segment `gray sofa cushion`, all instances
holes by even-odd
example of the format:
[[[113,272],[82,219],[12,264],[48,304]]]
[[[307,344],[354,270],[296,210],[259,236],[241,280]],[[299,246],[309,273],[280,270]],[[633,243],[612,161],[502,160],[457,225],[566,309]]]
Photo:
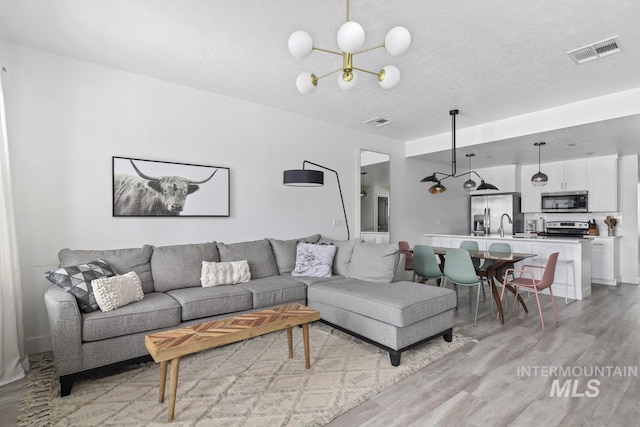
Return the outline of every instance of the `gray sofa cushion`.
[[[398,245],[379,244],[368,242],[358,242],[354,248],[350,263],[344,277],[367,281],[382,283],[391,283],[395,275],[395,269],[397,262]]]
[[[245,242],[230,244],[218,243],[218,249],[220,260],[224,262],[233,261],[247,260],[250,267],[252,279],[256,279],[271,276],[278,275],[278,269],[272,249],[268,239]]]
[[[317,283],[335,280],[343,279],[344,277],[345,276],[338,275],[334,275],[330,277],[315,277],[295,276],[297,277],[287,275],[287,277],[291,277],[297,281],[301,282],[309,286],[314,284]]]
[[[216,243],[202,243],[198,244],[193,244],[155,247],[151,258],[151,263],[155,292],[166,292],[170,290],[188,287],[201,287],[200,283],[202,267],[202,261],[219,261]]]
[[[269,241],[273,251],[277,265],[279,274],[288,273],[294,270],[296,259],[296,251],[298,242],[317,243],[320,238],[319,233],[305,238],[286,240],[280,240],[269,238]]]
[[[303,283],[289,276],[275,276],[252,280],[250,282],[234,285],[251,291],[253,298],[253,309],[294,302],[306,300],[307,286]]]
[[[190,320],[222,314],[229,313],[251,309],[253,297],[251,292],[236,285],[222,285],[211,287],[195,287],[172,290],[167,293],[181,305],[182,309],[182,321]]]
[[[116,274],[124,274],[134,270],[140,279],[144,293],[154,292],[154,285],[151,270],[151,265],[150,261],[153,250],[152,246],[145,245],[140,248],[105,250],[80,250],[62,249],[58,255],[61,267],[68,267],[93,261],[97,259],[102,259],[108,262]]]
[[[364,315],[374,319],[400,327],[406,326],[448,310],[453,309],[456,305],[456,295],[452,290],[433,286],[404,281],[388,284],[367,282],[353,279],[343,279],[333,281],[321,282],[309,286],[307,296],[310,305],[314,301]]]
[[[180,324],[180,306],[177,301],[165,293],[146,293],[144,299],[109,312],[96,311],[89,313],[83,314],[82,341],[96,341],[136,333],[177,326]]]
[[[322,237],[319,241],[320,244],[332,244],[336,246],[336,253],[334,257],[333,268],[333,275],[344,275],[346,272],[352,257],[352,254],[356,243],[362,241],[358,239],[354,240],[335,240]]]

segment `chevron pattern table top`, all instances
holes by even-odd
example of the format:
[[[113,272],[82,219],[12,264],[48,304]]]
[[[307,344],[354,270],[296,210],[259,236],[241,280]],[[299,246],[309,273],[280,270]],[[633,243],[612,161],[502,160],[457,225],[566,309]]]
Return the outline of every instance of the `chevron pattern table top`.
[[[151,334],[145,336],[145,346],[156,363],[166,361],[200,351],[217,347],[272,332],[312,322],[320,319],[320,312],[300,304],[289,304],[281,306],[208,322]]]

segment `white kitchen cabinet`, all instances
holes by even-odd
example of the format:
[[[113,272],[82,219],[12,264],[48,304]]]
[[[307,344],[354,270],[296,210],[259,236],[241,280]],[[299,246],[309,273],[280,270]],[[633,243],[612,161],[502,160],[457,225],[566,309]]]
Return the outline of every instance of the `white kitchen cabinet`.
[[[616,286],[619,279],[618,255],[617,252],[618,241],[615,237],[609,238],[592,238],[592,283]]]
[[[521,211],[524,213],[537,213],[541,212],[541,189],[546,187],[537,187],[531,184],[531,177],[538,172],[538,165],[525,165],[521,167],[521,185],[520,189],[521,197]]]
[[[519,168],[515,165],[507,165],[489,168],[474,169],[482,178],[487,183],[489,183],[497,187],[499,192],[503,193],[508,192],[517,192],[520,186],[519,184],[520,176],[517,172]],[[491,194],[497,192],[494,190],[475,190],[471,191],[471,195],[480,194]],[[471,177],[476,183],[479,186],[481,182],[475,174],[471,174]],[[458,168],[458,173],[465,171]]]
[[[578,191],[583,191],[587,189],[587,168],[585,160],[576,160],[572,161],[547,163],[541,165],[541,171],[548,176],[548,181],[547,185],[543,187],[543,192]]]
[[[607,156],[589,159],[586,161],[587,179],[587,189],[589,193],[589,212],[613,212],[618,211],[618,160],[617,156]]]
[[[541,211],[540,201],[542,193],[572,191],[582,191],[587,190],[589,194],[589,212],[618,212],[618,161],[617,156],[604,156],[600,157],[563,162],[543,163],[539,169],[549,177],[547,185],[540,187],[533,186],[530,181],[532,176],[538,172],[538,165],[522,165],[521,170],[521,209],[523,213],[537,213]]]

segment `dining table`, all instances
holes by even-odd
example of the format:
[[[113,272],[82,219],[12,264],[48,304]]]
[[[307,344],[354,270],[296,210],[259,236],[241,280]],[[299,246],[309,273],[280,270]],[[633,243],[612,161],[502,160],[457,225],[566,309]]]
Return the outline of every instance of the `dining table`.
[[[528,310],[524,301],[513,286],[504,284],[504,278],[499,274],[509,268],[513,268],[514,263],[530,258],[536,257],[536,254],[524,253],[509,253],[496,251],[482,250],[468,250],[471,258],[483,260],[490,260],[493,262],[486,268],[486,275],[490,279],[492,293],[496,302],[499,320],[504,325],[504,314],[500,297],[496,282],[499,282],[515,295],[517,295],[517,300],[528,314]],[[446,255],[447,247],[433,247],[434,252],[440,259],[442,269],[446,260]]]

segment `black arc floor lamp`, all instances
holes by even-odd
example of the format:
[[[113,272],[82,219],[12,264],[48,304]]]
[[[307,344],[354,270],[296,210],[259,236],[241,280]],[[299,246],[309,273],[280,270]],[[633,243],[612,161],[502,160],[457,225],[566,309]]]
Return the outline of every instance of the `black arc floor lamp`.
[[[337,171],[310,161],[304,160],[302,169],[285,170],[283,174],[283,184],[287,186],[307,187],[324,186],[324,172],[317,170],[304,168],[307,164],[315,166],[326,170],[335,173],[341,201],[347,232],[347,240],[350,240],[350,234],[347,216],[339,178]]]

